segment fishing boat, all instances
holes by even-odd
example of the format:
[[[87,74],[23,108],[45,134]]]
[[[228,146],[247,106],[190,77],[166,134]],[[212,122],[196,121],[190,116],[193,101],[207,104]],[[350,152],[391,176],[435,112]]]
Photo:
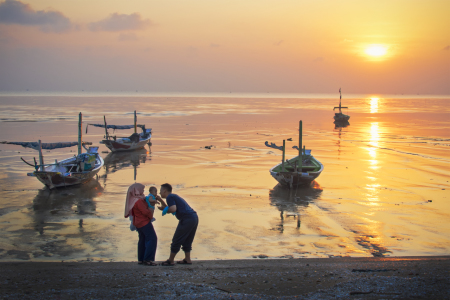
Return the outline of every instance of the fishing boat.
[[[105,128],[105,134],[104,139],[100,143],[106,145],[112,152],[123,151],[128,151],[135,150],[143,148],[147,144],[151,145],[151,133],[152,129],[146,129],[144,125],[137,124],[137,120],[136,111],[134,111],[134,125],[108,125],[106,122],[106,118],[104,115],[104,124],[88,124],[86,128],[86,133],[87,133],[89,125],[96,127]],[[120,137],[114,136],[109,134],[108,129],[119,130],[130,129],[134,128],[134,132],[131,136],[125,137]],[[139,135],[137,132],[137,127],[141,128],[142,131]]]
[[[60,187],[64,187],[81,184],[87,182],[97,175],[104,163],[98,152],[98,147],[89,147],[84,154],[81,147],[92,143],[83,143],[81,133],[82,114],[80,112],[79,117],[79,123],[78,142],[42,143],[40,139],[38,142],[2,142],[2,144],[6,144],[19,145],[26,148],[31,148],[39,152],[39,164],[34,157],[34,164],[29,163],[21,157],[22,161],[36,169],[31,173],[27,173],[28,176],[36,177],[41,182],[50,189]],[[45,164],[42,149],[49,150],[61,148],[71,147],[78,146],[78,155],[59,161],[55,159],[54,163]]]
[[[285,140],[283,140],[283,146],[277,146],[277,144],[265,142],[266,147],[277,149],[282,151],[282,161],[270,169],[270,174],[283,186],[291,188],[300,186],[309,185],[320,175],[324,168],[322,164],[311,154],[311,150],[306,150],[306,147],[302,146],[302,121],[299,122],[299,146],[293,146],[292,148],[298,150],[299,155],[286,161],[285,158],[285,151],[286,147]]]
[[[342,113],[342,109],[344,108],[348,109],[348,107],[342,107],[341,104],[342,96],[341,92],[341,88],[339,89],[340,97],[340,102],[338,107],[334,107],[333,111],[334,110],[337,108],[339,109],[339,112],[334,115],[335,122],[340,122],[344,123],[347,122],[348,124],[348,120],[350,119],[350,116]]]

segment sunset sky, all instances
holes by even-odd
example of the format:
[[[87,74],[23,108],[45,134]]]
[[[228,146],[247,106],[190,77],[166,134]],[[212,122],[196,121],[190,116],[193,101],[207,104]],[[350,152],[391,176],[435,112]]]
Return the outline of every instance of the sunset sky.
[[[166,92],[233,92],[322,93],[336,92],[341,86],[346,93],[425,94],[450,94],[450,0],[384,0],[372,1],[350,0],[283,0],[279,1],[253,0],[206,0],[172,1],[130,0],[126,1],[92,0],[63,1],[59,0],[36,0],[30,1],[0,0],[0,92],[13,91],[127,91]]]

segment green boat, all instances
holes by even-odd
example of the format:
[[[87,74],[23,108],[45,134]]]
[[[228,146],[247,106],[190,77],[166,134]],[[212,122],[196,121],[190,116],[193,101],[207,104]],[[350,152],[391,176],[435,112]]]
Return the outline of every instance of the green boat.
[[[306,150],[302,145],[302,121],[300,121],[299,140],[299,147],[293,146],[292,148],[299,150],[299,155],[286,161],[285,158],[285,140],[283,140],[283,146],[279,147],[272,143],[270,144],[266,141],[265,145],[268,147],[277,149],[283,151],[282,162],[276,165],[270,169],[270,174],[282,185],[291,188],[299,186],[308,185],[320,175],[324,168],[322,164],[311,154],[311,150]]]

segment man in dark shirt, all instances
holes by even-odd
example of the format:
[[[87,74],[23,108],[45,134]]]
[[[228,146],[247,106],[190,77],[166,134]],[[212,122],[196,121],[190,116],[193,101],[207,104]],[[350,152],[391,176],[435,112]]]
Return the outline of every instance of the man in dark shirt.
[[[198,218],[197,214],[184,199],[177,195],[172,193],[172,186],[166,182],[165,184],[161,185],[160,192],[161,197],[156,196],[161,204],[158,208],[163,211],[163,216],[167,213],[174,213],[179,222],[173,237],[170,256],[168,260],[162,263],[163,266],[173,266],[175,257],[181,247],[185,254],[185,258],[181,261],[176,262],[179,264],[192,264],[190,253],[192,249],[192,243],[194,239],[198,224]],[[166,198],[167,203],[160,198]]]

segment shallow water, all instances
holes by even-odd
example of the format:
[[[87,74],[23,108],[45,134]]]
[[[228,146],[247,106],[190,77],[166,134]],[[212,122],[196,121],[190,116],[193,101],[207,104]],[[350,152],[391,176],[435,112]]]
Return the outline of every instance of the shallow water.
[[[335,129],[332,108],[339,103],[334,99],[182,97],[124,97],[104,96],[90,97],[62,96],[0,96],[0,141],[76,141],[78,112],[83,112],[84,129],[87,123],[101,123],[105,114],[109,124],[127,125],[133,122],[133,109],[138,111],[138,123],[153,128],[152,147],[131,153],[101,154],[106,163],[98,179],[81,186],[49,191],[34,178],[25,176],[34,169],[21,162],[20,157],[30,162],[37,154],[34,150],[0,143],[0,260],[74,260],[131,261],[136,259],[137,233],[129,231],[129,221],[122,216],[127,187],[136,181],[151,186],[169,182],[175,187],[175,192],[185,198],[199,214],[200,224],[192,255],[199,259],[223,259],[250,258],[262,254],[271,257],[292,257],[440,255],[450,254],[450,98],[404,98],[362,97],[343,101],[343,105],[349,106],[350,126]],[[293,142],[288,142],[287,158],[297,155],[291,147],[298,142],[298,120],[303,120],[303,143],[324,166],[324,171],[311,186],[291,191],[278,186],[268,170],[281,160],[281,152],[264,146],[265,140],[281,145],[283,139],[293,138]],[[154,224],[158,235],[158,261],[166,258],[177,221],[173,216],[158,216]],[[75,147],[44,152],[45,162],[72,156],[77,151]],[[82,139],[98,145],[104,133],[101,128],[90,127]],[[123,137],[133,131],[115,132]],[[204,149],[205,145],[213,145],[212,149]],[[100,151],[108,150],[101,144]]]

